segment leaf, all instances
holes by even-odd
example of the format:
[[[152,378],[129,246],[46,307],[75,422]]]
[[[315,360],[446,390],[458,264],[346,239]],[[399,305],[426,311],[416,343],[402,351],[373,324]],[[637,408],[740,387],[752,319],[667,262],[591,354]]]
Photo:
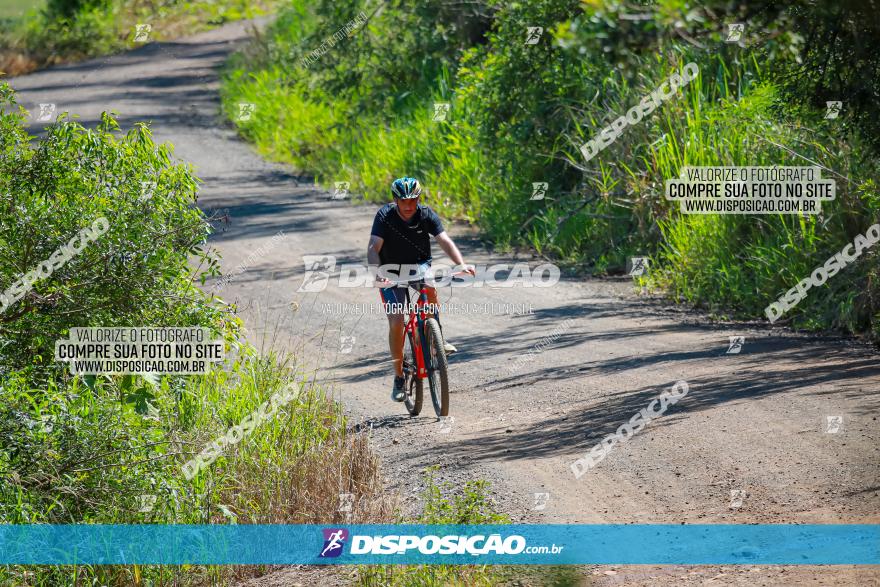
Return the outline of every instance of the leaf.
[[[140,375],[148,385],[149,384],[152,388],[157,388],[160,382],[159,375],[155,373],[144,373]]]
[[[153,407],[149,402],[151,400],[155,400],[155,396],[145,387],[141,387],[134,392],[126,395],[124,399],[125,403],[129,404],[133,404],[135,412],[141,415],[147,415]]]

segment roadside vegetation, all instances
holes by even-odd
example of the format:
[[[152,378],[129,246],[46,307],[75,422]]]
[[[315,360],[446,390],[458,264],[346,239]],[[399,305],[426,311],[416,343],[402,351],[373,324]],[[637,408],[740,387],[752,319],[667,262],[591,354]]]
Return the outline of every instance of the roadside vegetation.
[[[216,260],[205,247],[212,225],[196,206],[198,180],[188,166],[171,162],[171,146],[155,144],[144,125],[122,132],[109,115],[92,131],[64,117],[47,128],[45,137],[31,137],[24,128],[24,115],[7,83],[0,85],[0,291],[48,258],[78,231],[98,217],[107,218],[110,229],[0,313],[0,524],[133,523],[198,524],[293,523],[332,523],[346,520],[339,510],[339,493],[353,493],[359,506],[352,514],[354,523],[393,520],[395,503],[384,494],[378,463],[365,434],[354,432],[337,405],[298,356],[258,352],[244,341],[241,324],[229,307],[197,287],[216,272]],[[67,337],[70,328],[89,326],[202,326],[225,341],[227,362],[203,376],[79,376],[54,359],[54,341]],[[92,585],[218,585],[270,570],[262,567],[144,567],[135,566],[0,567],[0,585],[31,586]],[[293,380],[296,373],[306,377],[298,395],[188,481],[181,466]],[[145,194],[142,181],[156,184]]]
[[[10,76],[19,75],[38,68],[117,52],[144,44],[147,40],[151,41],[172,39],[219,25],[229,21],[265,15],[278,0],[50,0],[20,3],[15,0],[0,0],[0,71]],[[151,29],[144,41],[136,40],[135,31],[138,24],[150,25]]]
[[[425,586],[488,587],[500,585],[523,585],[563,587],[586,584],[575,567],[539,567],[476,565],[365,565],[358,568],[357,583],[364,587],[421,587]],[[393,523],[408,524],[471,525],[476,524],[510,524],[509,517],[496,511],[494,502],[489,498],[490,486],[486,480],[474,480],[466,482],[462,488],[447,482],[438,482],[436,475],[439,467],[435,466],[425,470],[425,488],[420,497],[422,503],[419,515],[410,517],[399,515]]]
[[[231,308],[198,286],[219,273],[217,260],[206,245],[213,223],[195,206],[199,181],[189,166],[172,162],[172,146],[156,144],[144,124],[123,132],[108,114],[94,130],[64,117],[47,127],[45,137],[30,136],[12,88],[0,81],[0,293],[68,242],[71,236],[98,217],[107,218],[109,229],[0,312],[0,524],[292,524],[387,523],[405,520],[399,499],[385,491],[378,458],[372,451],[367,432],[358,432],[298,354],[259,351],[244,340],[242,325]],[[226,361],[208,374],[196,376],[71,375],[67,363],[54,361],[54,341],[68,337],[70,328],[89,326],[201,326],[225,342]],[[78,566],[0,566],[0,585],[47,587],[91,585],[225,585],[273,571],[271,566]],[[421,523],[507,523],[507,518],[495,512],[486,481],[469,481],[462,490],[435,481],[434,470],[427,471],[422,505],[405,508]],[[428,567],[364,567],[353,580],[365,585],[496,585],[512,576],[513,568],[432,566]],[[277,393],[293,383],[300,393],[236,444],[228,444],[217,459],[187,478],[182,466]],[[351,511],[341,512],[341,494],[353,494]]]
[[[880,38],[880,26],[868,7],[855,2],[787,4],[707,2],[697,7],[680,0],[652,3],[604,1],[538,0],[521,3],[454,3],[434,0],[376,5],[358,0],[294,1],[282,10],[276,22],[230,62],[223,89],[224,107],[239,129],[263,154],[313,174],[326,186],[344,180],[366,201],[387,201],[389,181],[401,175],[418,176],[427,187],[426,202],[444,214],[477,224],[499,250],[526,248],[575,271],[599,275],[624,273],[629,257],[650,257],[650,271],[639,283],[722,317],[764,319],[764,308],[880,219],[878,185],[880,58],[871,44]],[[683,215],[664,195],[664,180],[678,177],[682,166],[820,166],[823,177],[836,180],[837,201],[823,203],[821,215]],[[880,248],[875,247],[809,295],[776,324],[868,334],[880,340]],[[588,162],[578,149],[690,61],[699,65],[699,76]],[[368,20],[324,52],[321,44],[363,13]],[[745,23],[740,41],[727,43],[728,23]],[[549,183],[545,200],[530,200],[533,182]],[[825,119],[827,100],[843,101],[840,117]],[[253,103],[255,115],[238,121],[240,103]],[[528,27],[542,27],[537,43],[526,44]],[[450,104],[444,120],[434,116],[436,103]]]
[[[438,524],[506,524],[510,522],[507,516],[495,512],[492,504],[488,499],[488,481],[469,481],[458,493],[450,483],[438,483],[436,479],[437,466],[425,471],[425,488],[421,495],[424,504],[420,515],[414,518],[399,516],[393,523]],[[390,565],[366,565],[358,568],[357,583],[365,587],[393,586],[402,587],[433,585],[489,586],[498,584],[502,581],[501,568],[486,565],[414,565],[410,566]]]

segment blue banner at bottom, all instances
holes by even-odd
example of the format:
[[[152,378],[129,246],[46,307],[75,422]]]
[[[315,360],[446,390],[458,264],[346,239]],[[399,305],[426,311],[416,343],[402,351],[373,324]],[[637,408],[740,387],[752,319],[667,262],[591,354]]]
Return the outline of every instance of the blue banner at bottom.
[[[811,565],[880,564],[880,525],[658,525],[634,525],[325,525],[0,525],[0,564],[70,565],[75,564],[197,564],[202,565],[249,564],[667,564],[686,565],[709,564],[807,564]]]

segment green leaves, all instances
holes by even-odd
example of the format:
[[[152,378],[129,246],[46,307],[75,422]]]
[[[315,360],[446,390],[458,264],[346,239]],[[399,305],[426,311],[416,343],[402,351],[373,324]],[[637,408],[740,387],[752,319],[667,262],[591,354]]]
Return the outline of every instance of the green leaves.
[[[11,342],[0,349],[0,362],[13,369],[38,364],[39,372],[60,374],[63,368],[54,361],[54,342],[71,326],[159,325],[203,325],[224,327],[225,317],[197,287],[203,275],[217,274],[217,262],[201,244],[212,229],[199,209],[194,206],[198,182],[189,166],[172,163],[169,146],[154,144],[149,128],[140,123],[123,135],[114,117],[105,112],[98,127],[92,131],[66,119],[50,126],[45,136],[17,149],[0,150],[0,180],[14,206],[0,205],[0,283],[4,288],[67,245],[78,232],[99,218],[107,218],[109,229],[52,271],[50,276],[35,282],[29,295],[0,315],[0,321]],[[0,131],[22,132],[20,119],[0,119]],[[203,269],[192,281],[190,260]],[[11,96],[6,85],[0,83],[0,94]],[[143,399],[133,402],[143,410]]]
[[[156,402],[156,397],[147,386],[141,386],[132,392],[128,393],[124,396],[124,403],[132,405],[136,413],[143,415],[147,415],[154,411],[155,407],[152,402]]]

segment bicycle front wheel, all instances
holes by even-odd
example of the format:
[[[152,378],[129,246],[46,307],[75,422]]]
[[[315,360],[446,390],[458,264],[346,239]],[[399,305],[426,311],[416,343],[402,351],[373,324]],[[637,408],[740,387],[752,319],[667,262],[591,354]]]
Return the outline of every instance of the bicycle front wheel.
[[[424,351],[427,369],[430,390],[435,411],[438,417],[449,416],[449,398],[447,369],[448,365],[444,347],[444,343],[439,323],[434,318],[430,318],[425,321],[425,329],[426,347]]]
[[[404,400],[405,405],[408,411],[411,416],[417,416],[421,411],[423,399],[423,381],[418,377],[416,357],[416,347],[413,343],[414,336],[410,333],[405,333],[405,346],[403,356],[403,370],[405,379],[404,388],[405,393]]]

